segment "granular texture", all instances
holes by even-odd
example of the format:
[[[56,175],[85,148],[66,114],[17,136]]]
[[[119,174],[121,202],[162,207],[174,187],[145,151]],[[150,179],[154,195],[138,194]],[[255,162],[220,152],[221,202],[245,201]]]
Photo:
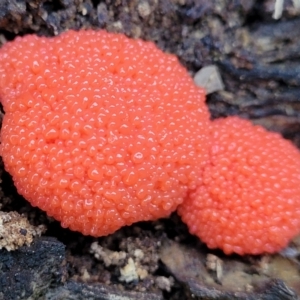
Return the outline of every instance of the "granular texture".
[[[239,119],[235,116],[214,121],[211,128],[212,146],[210,153],[210,164],[205,168],[202,185],[180,206],[178,211],[184,221],[189,227],[190,232],[198,236],[211,248],[221,248],[227,254],[234,252],[240,254],[259,254],[265,252],[271,253],[281,250],[300,230],[300,153],[290,142],[282,138],[279,134],[268,132],[260,126],[254,126],[248,121]]]
[[[151,43],[127,38],[123,35],[90,30],[77,32],[69,31],[55,38],[46,38],[30,35],[5,44],[0,51],[0,96],[5,112],[1,135],[1,153],[6,169],[12,176],[17,189],[32,205],[37,206],[61,222],[63,226],[87,235],[102,236],[113,232],[122,226],[141,220],[149,220],[167,216],[184,200],[188,189],[195,189],[199,184],[203,167],[208,158],[208,131],[209,115],[206,107],[204,91],[196,87],[186,70],[181,66],[175,56],[163,53]]]
[[[30,224],[26,217],[18,214],[17,212],[6,212],[0,211],[0,251],[3,247],[8,251],[12,251],[17,249],[25,245],[29,246],[33,242],[34,237],[39,236],[43,233],[46,229],[44,225],[40,225],[36,227]]]

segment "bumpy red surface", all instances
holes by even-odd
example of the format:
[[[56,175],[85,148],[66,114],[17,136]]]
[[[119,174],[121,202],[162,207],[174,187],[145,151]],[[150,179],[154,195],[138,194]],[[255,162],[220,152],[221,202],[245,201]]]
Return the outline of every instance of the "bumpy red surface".
[[[233,252],[240,254],[257,254],[265,252],[271,253],[278,251],[287,245],[288,241],[298,233],[300,228],[300,153],[291,143],[275,133],[271,133],[258,126],[254,126],[248,121],[233,117],[214,121],[212,127],[212,148],[210,154],[210,163],[205,169],[202,185],[179,207],[179,212],[184,222],[188,224],[190,232],[198,236],[211,248],[222,248],[227,255]]]
[[[166,54],[156,48],[152,43],[129,39],[122,35],[108,33],[104,31],[70,31],[54,38],[43,38],[32,35],[5,44],[0,51],[0,94],[5,113],[1,135],[1,153],[6,169],[12,176],[18,191],[35,206],[39,207],[61,222],[62,226],[94,236],[106,235],[125,225],[141,220],[155,219],[169,215],[183,200],[189,188],[193,189],[199,184],[201,171],[208,154],[208,135],[207,126],[209,115],[204,104],[205,96],[203,90],[196,87],[187,72],[178,62],[175,56]]]

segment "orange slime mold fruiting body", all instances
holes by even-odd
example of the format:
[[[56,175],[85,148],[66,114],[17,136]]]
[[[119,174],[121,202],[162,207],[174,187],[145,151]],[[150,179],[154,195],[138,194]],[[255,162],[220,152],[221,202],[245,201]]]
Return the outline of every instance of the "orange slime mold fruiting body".
[[[221,248],[226,253],[250,254],[271,253],[279,251],[286,246],[290,239],[300,231],[300,154],[297,148],[293,146],[291,142],[284,139],[278,134],[269,132],[259,126],[254,126],[248,121],[232,117],[214,120],[211,128],[212,146],[210,153],[210,162],[204,170],[203,182],[178,209],[183,221],[188,225],[191,233],[196,235],[211,248]]]
[[[5,44],[0,51],[0,96],[5,112],[1,134],[1,153],[6,169],[12,176],[17,189],[32,205],[37,206],[61,222],[63,226],[87,235],[100,236],[111,233],[123,226],[142,220],[150,220],[167,216],[176,209],[186,196],[188,189],[194,189],[199,185],[204,164],[208,158],[208,131],[209,115],[206,107],[204,91],[196,87],[186,70],[180,65],[176,57],[162,52],[151,43],[127,38],[123,35],[91,30],[78,32],[70,31],[53,38],[46,38],[30,35]]]

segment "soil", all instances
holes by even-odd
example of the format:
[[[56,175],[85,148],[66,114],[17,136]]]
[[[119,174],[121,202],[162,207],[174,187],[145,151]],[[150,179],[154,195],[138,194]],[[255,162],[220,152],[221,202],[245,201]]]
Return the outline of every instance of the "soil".
[[[21,299],[204,299],[297,299],[300,294],[300,238],[296,238],[283,253],[270,256],[225,256],[222,252],[209,250],[196,238],[190,235],[186,227],[175,213],[168,219],[134,224],[106,237],[95,239],[61,228],[59,223],[49,218],[39,209],[31,207],[17,192],[10,177],[4,170],[1,163],[1,211],[14,213],[14,217],[26,218],[30,223],[21,226],[19,234],[25,236],[29,225],[33,236],[41,234],[43,230],[33,231],[32,226],[46,226],[47,230],[42,237],[35,237],[31,246],[25,245],[15,251],[0,250],[0,299],[10,300]],[[68,29],[103,28],[113,32],[121,32],[130,37],[153,41],[163,50],[177,55],[192,76],[204,66],[213,65],[218,67],[224,86],[222,90],[208,95],[207,102],[213,118],[231,115],[238,115],[280,133],[300,147],[300,24],[300,11],[295,8],[292,0],[284,1],[283,15],[278,21],[272,18],[275,0],[89,0],[85,1],[77,0],[0,0],[0,45],[19,36],[31,33],[46,36],[54,36]]]

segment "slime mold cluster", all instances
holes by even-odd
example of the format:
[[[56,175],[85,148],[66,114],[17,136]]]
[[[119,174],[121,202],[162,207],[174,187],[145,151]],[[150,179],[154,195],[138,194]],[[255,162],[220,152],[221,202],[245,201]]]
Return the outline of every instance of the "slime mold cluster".
[[[2,48],[0,56],[0,93],[5,113],[1,135],[1,153],[7,170],[12,176],[18,191],[33,205],[39,207],[61,222],[62,226],[79,231],[87,235],[100,236],[109,234],[124,226],[142,220],[151,220],[167,216],[174,211],[187,195],[187,190],[195,188],[200,183],[201,161],[207,161],[208,147],[208,130],[209,114],[204,102],[205,98],[204,91],[193,86],[192,80],[175,56],[165,54],[152,44],[101,31],[68,32],[52,39],[30,35],[7,44]]]
[[[33,206],[37,206],[61,222],[63,226],[87,235],[100,236],[112,233],[121,227],[142,220],[152,220],[167,216],[179,207],[178,212],[193,234],[197,235],[211,248],[222,248],[225,253],[254,254],[277,251],[287,245],[288,241],[300,231],[300,153],[290,142],[275,134],[236,118],[210,121],[203,89],[195,86],[187,71],[182,67],[175,56],[163,53],[153,43],[130,39],[120,34],[89,30],[80,32],[69,31],[53,38],[46,38],[29,35],[7,43],[0,49],[0,99],[5,112],[1,133],[1,154],[7,171],[11,174],[17,189]]]
[[[299,151],[289,141],[285,140],[277,133],[269,132],[259,126],[254,126],[248,121],[233,117],[218,119],[212,122],[211,131],[212,146],[210,150],[210,160],[203,173],[203,183],[193,192],[180,207],[178,211],[185,223],[189,226],[190,232],[197,235],[211,248],[222,248],[224,252],[229,254],[233,252],[240,254],[250,253],[257,254],[264,252],[272,253],[279,251],[300,231],[300,207],[299,203],[300,191],[300,162]]]

